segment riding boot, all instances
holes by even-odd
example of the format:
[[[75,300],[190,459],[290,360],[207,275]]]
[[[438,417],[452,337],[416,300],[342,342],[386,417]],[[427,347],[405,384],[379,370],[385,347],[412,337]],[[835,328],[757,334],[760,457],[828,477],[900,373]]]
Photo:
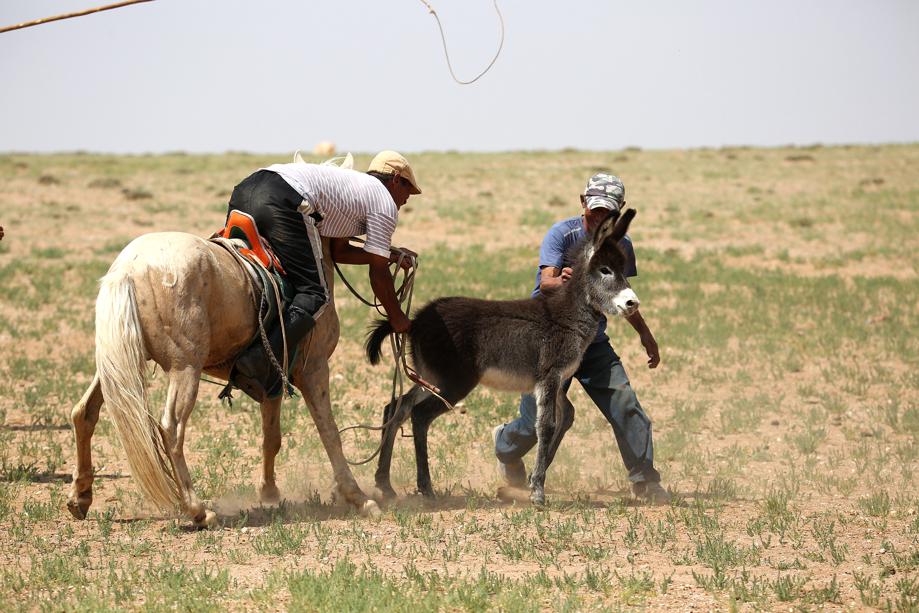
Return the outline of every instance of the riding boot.
[[[282,378],[267,356],[262,342],[257,341],[244,352],[235,363],[230,380],[240,389],[256,401],[261,402],[267,397],[274,397],[283,392],[281,388]],[[290,305],[284,315],[284,328],[288,351],[288,365],[293,358],[297,347],[315,325],[315,320],[312,315],[295,305]],[[279,365],[283,367],[284,361],[283,349],[284,339],[280,326],[276,324],[268,336],[270,348]]]

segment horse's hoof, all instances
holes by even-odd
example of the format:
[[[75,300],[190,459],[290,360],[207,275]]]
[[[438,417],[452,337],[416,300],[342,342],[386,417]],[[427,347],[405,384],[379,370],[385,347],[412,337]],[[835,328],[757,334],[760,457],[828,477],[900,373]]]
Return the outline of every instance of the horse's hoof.
[[[546,500],[544,492],[541,490],[533,490],[530,496],[530,500],[537,506],[542,507],[546,505]]]
[[[368,499],[363,505],[360,510],[361,516],[371,518],[379,518],[382,514],[380,509],[376,502],[372,499]]]
[[[210,510],[204,510],[203,515],[199,515],[192,521],[195,528],[204,530],[213,528],[217,526],[217,517],[216,513]]]
[[[262,504],[269,505],[275,505],[279,503],[281,499],[279,488],[275,485],[265,484],[261,486],[259,494],[259,499]]]
[[[432,487],[428,486],[423,488],[418,488],[417,492],[421,495],[426,499],[430,501],[435,499],[436,497],[435,493]]]
[[[88,500],[81,501],[79,500],[68,500],[67,507],[73,517],[79,520],[85,520],[92,501],[91,496]]]

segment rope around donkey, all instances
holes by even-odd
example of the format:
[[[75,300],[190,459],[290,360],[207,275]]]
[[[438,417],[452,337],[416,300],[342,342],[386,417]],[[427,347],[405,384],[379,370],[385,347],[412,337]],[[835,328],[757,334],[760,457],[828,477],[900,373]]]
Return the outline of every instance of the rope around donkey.
[[[447,400],[440,395],[437,388],[421,379],[417,372],[408,365],[406,359],[406,339],[403,333],[392,333],[390,338],[394,359],[391,399],[395,404],[391,417],[379,427],[362,423],[345,427],[339,430],[339,435],[350,430],[362,429],[370,431],[381,431],[386,429],[399,417],[404,393],[404,382],[403,373],[411,380],[441,400],[450,410],[454,408]],[[394,285],[400,271],[404,271],[403,282],[395,293],[400,305],[405,305],[403,309],[406,313],[410,312],[414,286],[414,282],[418,267],[418,260],[415,254],[400,249],[393,276]],[[336,264],[335,268],[342,281],[355,297],[363,303],[376,309],[380,314],[385,316],[380,303],[365,299],[347,280]],[[359,461],[346,460],[349,464],[354,466],[366,464],[374,459],[381,451],[383,443],[382,440],[374,452],[369,456]],[[402,263],[407,259],[410,264],[408,269],[403,269]],[[360,238],[353,238],[357,242],[362,242]]]

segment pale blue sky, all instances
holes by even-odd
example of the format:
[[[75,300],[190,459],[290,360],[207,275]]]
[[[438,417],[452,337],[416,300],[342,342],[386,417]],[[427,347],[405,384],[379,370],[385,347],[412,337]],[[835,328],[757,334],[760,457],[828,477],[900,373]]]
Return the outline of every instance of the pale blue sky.
[[[331,139],[341,150],[370,151],[381,149],[485,151],[574,147],[588,149],[665,148],[743,144],[919,142],[919,2],[909,0],[685,1],[561,1],[499,0],[507,27],[504,51],[491,72],[472,86],[459,86],[449,78],[435,22],[418,0],[295,1],[158,0],[149,3],[0,35],[0,151],[217,152],[232,150],[286,152]],[[470,78],[489,62],[498,41],[498,26],[491,0],[430,0],[443,20],[458,76]],[[112,0],[1,0],[0,26],[90,7]]]

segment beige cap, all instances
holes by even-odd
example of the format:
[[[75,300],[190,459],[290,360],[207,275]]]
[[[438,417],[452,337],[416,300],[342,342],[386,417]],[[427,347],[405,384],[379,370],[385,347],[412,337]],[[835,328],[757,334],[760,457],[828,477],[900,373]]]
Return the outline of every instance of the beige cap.
[[[368,172],[377,172],[385,174],[398,174],[409,182],[413,189],[411,193],[416,195],[422,193],[419,187],[411,167],[406,159],[400,154],[394,151],[387,150],[379,153],[374,157],[369,166]]]

